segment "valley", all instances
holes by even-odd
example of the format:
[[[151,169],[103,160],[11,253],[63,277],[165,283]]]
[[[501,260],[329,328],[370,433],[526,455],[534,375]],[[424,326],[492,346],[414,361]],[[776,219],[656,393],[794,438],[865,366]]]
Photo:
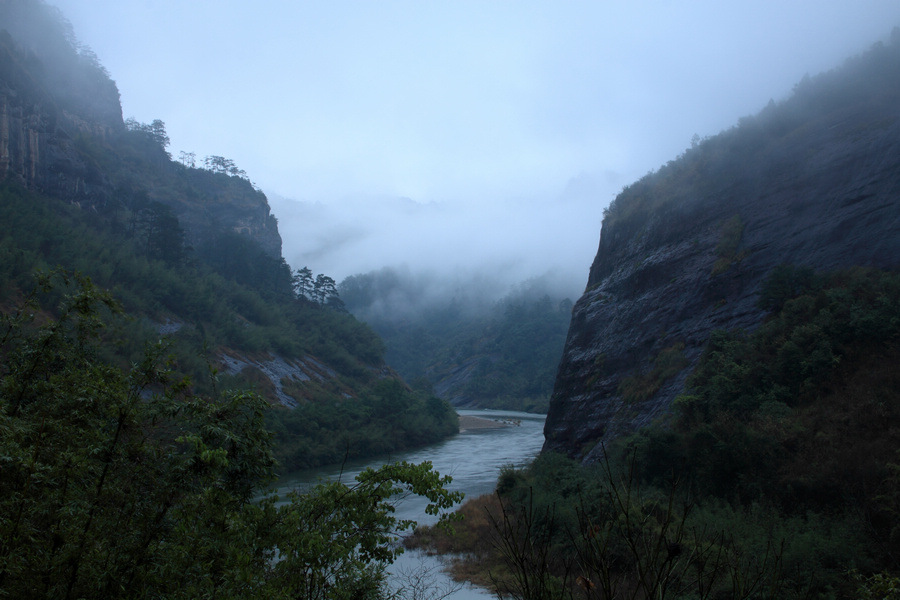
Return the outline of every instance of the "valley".
[[[251,174],[218,150],[174,152],[164,120],[125,118],[118,84],[60,10],[44,0],[0,0],[0,562],[0,598],[263,598],[440,600],[494,596],[518,600],[638,598],[704,599],[896,598],[900,579],[900,166],[900,28],[828,70],[797,79],[793,88],[715,134],[693,137],[690,147],[629,181],[613,167],[574,176],[554,201],[544,185],[492,200],[488,183],[470,198],[422,203],[405,197],[347,196],[340,211],[300,200],[281,218]],[[361,163],[364,130],[344,147],[327,137],[302,137],[296,129],[288,152],[269,157],[310,177],[347,175],[310,157],[307,145],[327,156],[340,147],[343,164]],[[585,229],[599,242],[593,262],[559,265]],[[517,168],[523,175],[571,155],[547,145]],[[263,117],[275,94],[263,85],[248,112],[220,130]],[[512,150],[478,163],[477,172],[513,168]],[[284,256],[285,236],[306,232],[302,255]],[[614,164],[628,135],[591,160]],[[545,141],[577,127],[556,123],[539,136]],[[286,122],[259,128],[275,140]],[[615,183],[622,189],[606,200],[597,191]],[[570,283],[583,265],[584,287]],[[338,70],[347,85],[360,77]]]

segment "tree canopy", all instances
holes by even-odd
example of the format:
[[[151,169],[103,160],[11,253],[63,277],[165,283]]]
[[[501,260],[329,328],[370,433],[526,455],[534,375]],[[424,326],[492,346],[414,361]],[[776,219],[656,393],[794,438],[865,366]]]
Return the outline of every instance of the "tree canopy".
[[[271,437],[263,423],[268,404],[256,394],[213,391],[210,396],[195,395],[189,381],[172,376],[163,342],[149,346],[142,361],[123,371],[100,360],[99,345],[107,342],[120,309],[112,297],[83,277],[57,273],[41,277],[40,284],[17,311],[2,315],[0,334],[0,597],[18,598],[153,597],[180,598],[378,598],[383,588],[385,567],[401,551],[393,539],[414,523],[396,519],[392,502],[399,494],[412,493],[429,499],[428,513],[439,515],[461,499],[461,493],[446,490],[450,478],[433,471],[430,464],[398,463],[363,472],[352,486],[333,481],[281,500],[267,489],[275,477]]]

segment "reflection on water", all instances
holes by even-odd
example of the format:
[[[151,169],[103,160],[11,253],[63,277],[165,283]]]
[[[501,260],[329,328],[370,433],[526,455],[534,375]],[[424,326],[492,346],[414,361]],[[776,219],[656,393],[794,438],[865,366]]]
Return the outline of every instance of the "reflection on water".
[[[333,466],[293,473],[279,481],[279,494],[295,489],[303,490],[323,479],[340,479],[345,482],[352,482],[356,475],[367,467],[377,467],[385,463],[404,460],[413,463],[428,461],[443,475],[450,475],[454,478],[450,489],[463,491],[468,499],[493,492],[500,469],[506,465],[522,466],[531,461],[539,452],[543,443],[543,427],[545,416],[511,411],[481,410],[459,410],[460,416],[473,416],[500,421],[514,421],[519,424],[493,428],[470,429],[437,444],[416,450]],[[440,564],[438,558],[408,551],[390,569],[395,574],[431,569],[430,576],[438,586],[447,584],[447,578],[436,569]],[[397,506],[396,516],[401,519],[413,519],[422,524],[431,524],[437,519],[424,513],[427,500],[412,497],[402,500]],[[483,590],[466,587],[449,596],[454,600],[482,599],[492,596]]]

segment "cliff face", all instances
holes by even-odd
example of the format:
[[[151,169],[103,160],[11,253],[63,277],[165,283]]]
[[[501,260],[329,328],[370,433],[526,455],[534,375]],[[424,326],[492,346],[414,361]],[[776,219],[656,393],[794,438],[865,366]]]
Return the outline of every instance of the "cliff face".
[[[602,441],[639,429],[665,416],[673,399],[680,393],[712,330],[756,327],[766,315],[757,305],[760,285],[774,266],[787,263],[826,271],[855,265],[900,268],[900,41],[887,47],[879,46],[833,72],[800,83],[790,99],[743,120],[738,127],[694,146],[678,159],[621,192],[604,219],[598,252],[591,268],[586,292],[576,303],[545,426],[545,450],[561,451],[589,462],[600,457]]]
[[[281,256],[281,237],[265,196],[223,159],[215,172],[174,163],[167,152],[168,138],[161,120],[146,124],[123,120],[116,86],[91,52],[78,44],[62,16],[42,0],[0,0],[0,225],[0,305],[8,310],[34,286],[31,275],[49,265],[85,274],[97,288],[111,291],[129,319],[101,342],[98,353],[113,366],[128,368],[148,352],[163,363],[151,345],[172,356],[171,367],[200,393],[216,392],[211,365],[223,376],[222,389],[253,389],[273,403],[300,410],[269,412],[285,450],[280,450],[283,465],[300,468],[373,452],[389,452],[414,442],[451,434],[451,412],[437,418],[433,403],[413,395],[397,374],[385,365],[382,343],[370,328],[344,313],[294,295],[290,269]],[[391,400],[390,425],[379,426],[371,409]],[[80,279],[61,276],[60,294],[67,293]],[[353,449],[343,443],[344,431],[352,433]]]
[[[282,241],[275,217],[272,213],[265,194],[253,187],[248,180],[198,169],[189,169],[175,163],[164,163],[164,169],[169,171],[165,185],[151,185],[147,187],[148,198],[162,202],[172,208],[192,244],[199,247],[221,232],[228,232],[247,236],[259,245],[269,256],[281,259]],[[170,185],[173,179],[177,185]]]
[[[85,135],[108,141],[115,130],[124,130],[117,91],[114,84],[107,79],[104,86],[95,81],[92,91],[98,99],[91,110],[84,110],[85,115],[78,113],[83,106],[74,98],[52,93],[47,86],[60,78],[51,76],[54,70],[46,67],[39,55],[22,47],[6,30],[0,30],[0,180],[18,181],[30,188],[59,195],[76,197],[86,195],[88,188],[102,183],[96,170],[92,171],[74,147],[73,136]],[[69,89],[81,78],[75,76],[79,69],[90,68],[79,62],[76,56],[69,59],[72,76],[67,78]]]
[[[173,210],[192,245],[198,246],[222,230],[244,234],[258,243],[270,256],[281,258],[281,239],[265,195],[240,178],[193,169],[172,162],[162,147],[147,142],[140,132],[128,131],[122,117],[118,89],[95,55],[77,42],[67,21],[56,10],[36,0],[0,0],[0,181],[15,181],[29,188],[98,212],[119,205],[129,208],[137,197],[163,202]]]

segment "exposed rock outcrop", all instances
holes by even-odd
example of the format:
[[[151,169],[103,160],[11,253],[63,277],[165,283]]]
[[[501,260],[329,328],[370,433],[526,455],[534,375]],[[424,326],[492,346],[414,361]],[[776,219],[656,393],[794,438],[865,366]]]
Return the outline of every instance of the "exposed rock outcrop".
[[[447,373],[439,375],[438,381],[434,384],[433,391],[438,397],[446,400],[458,408],[478,408],[478,399],[472,397],[465,392],[466,385],[472,378],[480,363],[486,357],[474,356],[464,361]],[[429,375],[434,374],[430,370]]]
[[[137,197],[158,201],[170,207],[187,235],[187,242],[196,247],[224,230],[249,236],[270,256],[281,259],[281,238],[265,195],[241,178],[185,167],[172,161],[162,148],[141,140],[139,134],[128,131],[123,120],[118,89],[95,55],[76,41],[66,20],[41,3],[22,0],[0,1],[0,182],[13,181],[84,208],[100,212],[122,204],[129,209]],[[180,180],[177,186],[159,184],[174,179]]]
[[[313,360],[295,359],[287,360],[277,355],[267,356],[261,359],[253,359],[233,352],[221,354],[220,359],[229,374],[237,374],[249,369],[259,370],[270,382],[274,389],[274,395],[282,405],[291,408],[296,407],[298,403],[297,399],[286,393],[284,387],[285,381],[310,382],[314,378],[320,382],[337,377],[333,371]]]
[[[856,265],[896,268],[900,265],[900,42],[888,47],[878,47],[831,73],[803,82],[788,101],[770,106],[754,118],[743,119],[739,127],[702,142],[671,163],[622,192],[605,217],[598,252],[591,268],[586,292],[576,304],[545,427],[545,450],[561,451],[589,462],[601,456],[601,441],[639,429],[666,415],[713,329],[755,328],[766,315],[757,305],[760,286],[772,268],[784,262],[826,271]],[[683,356],[676,371],[654,381],[654,361],[667,352]],[[650,396],[629,395],[627,383],[643,380]]]

